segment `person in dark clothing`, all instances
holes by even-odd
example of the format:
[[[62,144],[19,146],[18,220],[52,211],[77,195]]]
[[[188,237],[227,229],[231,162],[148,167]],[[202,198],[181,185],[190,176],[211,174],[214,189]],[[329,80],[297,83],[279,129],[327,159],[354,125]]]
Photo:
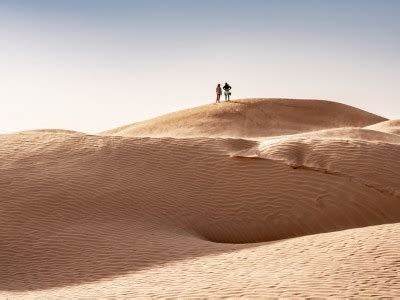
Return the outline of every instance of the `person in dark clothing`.
[[[216,102],[216,103],[220,103],[220,97],[222,93],[221,85],[219,84],[218,83],[216,90],[217,97]]]
[[[227,83],[225,83],[225,85],[223,87],[225,98],[226,101],[230,101],[231,92],[229,91],[233,88]]]

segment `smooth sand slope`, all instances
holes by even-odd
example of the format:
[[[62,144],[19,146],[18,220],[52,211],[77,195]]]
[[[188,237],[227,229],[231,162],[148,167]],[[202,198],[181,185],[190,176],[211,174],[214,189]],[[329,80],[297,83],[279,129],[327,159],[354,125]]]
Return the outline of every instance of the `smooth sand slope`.
[[[336,102],[317,100],[266,99],[245,99],[243,100],[236,100],[218,105],[212,104],[176,112],[150,120],[129,125],[103,132],[104,135],[109,135],[155,137],[241,137],[245,138],[273,136],[306,132],[341,127],[362,127],[385,121],[386,119],[350,106]]]
[[[253,138],[262,132],[278,132],[279,128],[271,129],[267,119],[264,131],[261,127],[244,137],[214,138],[215,127],[200,122],[190,129],[212,137],[180,138],[131,137],[132,131],[124,131],[128,136],[102,136],[46,131],[0,136],[0,297],[191,297],[260,296],[280,297],[373,296],[400,297],[400,135],[367,128],[348,128],[368,126],[384,119],[350,107],[340,122],[343,128],[314,131],[306,128],[316,109],[310,109],[298,123],[305,133],[289,134],[295,122],[291,119],[281,123],[285,135]],[[230,112],[230,105],[241,105],[254,111],[265,103],[258,100],[242,104],[223,103],[200,108],[208,115],[215,114],[214,110]],[[283,104],[291,113],[293,106],[314,103],[319,106],[343,107],[332,102],[283,100]],[[242,117],[239,113],[239,120],[232,119],[233,136],[245,134],[238,126]],[[320,115],[317,127],[329,128],[335,121],[325,122]],[[278,108],[280,100],[267,100],[265,105]],[[169,132],[183,129],[170,123]],[[291,115],[280,107],[278,113]],[[156,121],[150,121],[153,129],[157,127]]]
[[[400,135],[400,119],[396,120],[390,120],[379,123],[366,127],[366,128],[378,131],[380,131],[388,133]]]

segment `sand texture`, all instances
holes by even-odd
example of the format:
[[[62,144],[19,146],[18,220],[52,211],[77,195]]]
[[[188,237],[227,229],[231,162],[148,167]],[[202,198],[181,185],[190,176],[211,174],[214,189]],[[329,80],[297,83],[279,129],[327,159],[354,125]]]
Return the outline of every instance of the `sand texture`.
[[[313,100],[257,99],[209,105],[179,112],[94,135],[58,130],[38,130],[0,136],[0,298],[21,298],[176,297],[400,297],[400,148],[399,121],[386,119],[339,103]]]
[[[247,99],[243,100],[236,100],[220,105],[208,105],[176,112],[150,120],[112,129],[101,134],[112,135],[152,137],[234,137],[247,138],[273,136],[306,132],[341,127],[362,127],[385,121],[386,119],[350,106],[335,102],[318,100],[303,100],[299,101],[288,99]]]
[[[400,135],[400,119],[396,120],[390,120],[379,123],[366,127],[366,128],[374,130],[379,131]]]

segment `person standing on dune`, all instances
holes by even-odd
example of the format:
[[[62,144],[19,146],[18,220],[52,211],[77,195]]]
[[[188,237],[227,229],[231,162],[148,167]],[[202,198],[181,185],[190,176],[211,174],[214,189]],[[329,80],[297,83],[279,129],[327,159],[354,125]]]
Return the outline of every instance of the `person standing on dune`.
[[[231,92],[230,91],[232,87],[227,83],[226,82],[223,88],[224,89],[225,101],[230,101]]]
[[[220,103],[220,97],[222,93],[222,90],[220,84],[218,84],[216,90],[217,97],[216,102],[216,103]]]

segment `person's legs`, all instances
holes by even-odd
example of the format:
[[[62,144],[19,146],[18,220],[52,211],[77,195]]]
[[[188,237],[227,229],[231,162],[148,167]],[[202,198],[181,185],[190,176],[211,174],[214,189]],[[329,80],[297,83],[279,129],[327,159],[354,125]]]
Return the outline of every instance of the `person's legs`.
[[[216,104],[217,103],[221,102],[220,101],[220,94],[217,94]]]

